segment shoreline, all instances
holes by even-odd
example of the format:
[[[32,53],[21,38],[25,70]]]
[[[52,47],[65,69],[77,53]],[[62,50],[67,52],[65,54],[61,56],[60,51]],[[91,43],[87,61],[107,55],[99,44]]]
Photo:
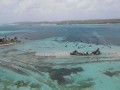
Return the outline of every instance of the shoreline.
[[[19,42],[10,42],[12,43],[0,44],[0,46],[7,46],[17,44]]]

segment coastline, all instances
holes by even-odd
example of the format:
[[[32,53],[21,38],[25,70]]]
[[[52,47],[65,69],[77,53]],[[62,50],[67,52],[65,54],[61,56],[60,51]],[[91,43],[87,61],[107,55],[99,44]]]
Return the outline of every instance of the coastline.
[[[0,44],[0,46],[6,46],[13,45],[18,43],[20,42],[9,42],[11,43]]]

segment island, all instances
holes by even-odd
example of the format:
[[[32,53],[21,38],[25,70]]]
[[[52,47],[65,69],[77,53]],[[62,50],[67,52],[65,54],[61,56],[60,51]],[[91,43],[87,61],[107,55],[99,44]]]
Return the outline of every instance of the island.
[[[20,25],[26,25],[30,26],[34,25],[47,24],[54,24],[58,25],[71,24],[120,24],[120,19],[96,19],[92,20],[73,20],[59,21],[53,21],[51,22],[47,21],[35,22],[17,22],[11,24]]]
[[[0,40],[0,46],[10,45],[15,44],[20,42],[22,41],[18,40],[19,39],[15,36],[16,37],[12,38],[5,36],[6,37],[1,37]]]
[[[70,55],[74,55],[83,56],[89,56],[96,55],[100,55],[101,53],[99,47],[98,49],[90,53],[86,52],[86,53],[79,52],[76,50],[70,53]]]

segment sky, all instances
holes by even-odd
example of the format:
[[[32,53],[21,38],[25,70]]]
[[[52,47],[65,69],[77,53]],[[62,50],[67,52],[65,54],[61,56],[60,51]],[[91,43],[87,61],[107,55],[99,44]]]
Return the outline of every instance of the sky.
[[[116,18],[120,18],[120,0],[0,0],[0,23],[4,23],[19,22],[30,21],[34,22],[45,21],[54,21],[71,20],[78,20],[95,19],[105,19]]]

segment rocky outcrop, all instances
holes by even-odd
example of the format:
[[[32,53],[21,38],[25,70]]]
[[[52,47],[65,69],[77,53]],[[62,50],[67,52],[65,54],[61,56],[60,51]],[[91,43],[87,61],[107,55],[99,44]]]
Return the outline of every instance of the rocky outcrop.
[[[100,55],[101,53],[99,49],[99,47],[97,50],[92,52],[93,55]]]
[[[89,52],[83,53],[79,52],[76,50],[70,53],[70,55],[76,55],[85,56],[96,55],[100,55],[101,53],[99,49],[98,47],[98,49],[92,52],[93,53],[87,53]]]

